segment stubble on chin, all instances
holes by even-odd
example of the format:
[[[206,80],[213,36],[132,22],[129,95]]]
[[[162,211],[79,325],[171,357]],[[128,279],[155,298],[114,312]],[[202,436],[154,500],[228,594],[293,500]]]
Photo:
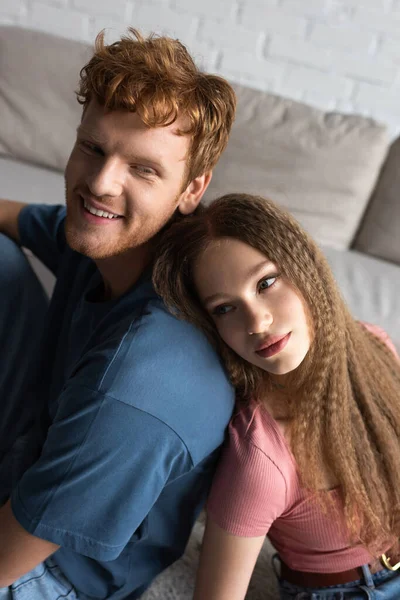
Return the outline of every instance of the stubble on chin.
[[[65,232],[66,240],[68,245],[72,250],[94,259],[96,258],[91,251],[90,245],[86,243],[81,233],[75,230],[74,226],[71,223],[67,216],[65,223]]]
[[[121,233],[115,242],[110,241],[107,231],[98,231],[97,234],[84,227],[80,228],[75,225],[73,217],[67,213],[67,217],[65,223],[65,229],[66,241],[71,249],[93,260],[101,260],[128,254],[130,252],[134,252],[138,247],[142,245],[136,233],[129,236]]]
[[[70,190],[65,180],[65,190],[67,210],[65,225],[65,232],[67,243],[71,249],[93,260],[100,260],[129,254],[133,255],[143,247],[150,247],[153,238],[174,218],[174,214],[166,216],[164,226],[152,227],[150,223],[135,224],[136,219],[127,217],[130,227],[126,224],[121,226],[119,231],[108,230],[108,226],[98,228],[87,223],[80,213],[80,201],[79,194]]]
[[[105,258],[113,255],[113,250],[105,244],[105,238],[103,233],[95,237],[90,232],[88,227],[82,220],[82,216],[79,214],[80,208],[79,204],[80,200],[78,196],[70,192],[67,184],[65,181],[65,192],[67,213],[65,223],[65,235],[68,246],[74,251],[94,260]]]

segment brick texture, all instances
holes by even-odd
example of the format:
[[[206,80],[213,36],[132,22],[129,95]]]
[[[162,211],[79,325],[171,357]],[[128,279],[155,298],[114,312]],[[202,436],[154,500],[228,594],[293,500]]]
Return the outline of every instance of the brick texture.
[[[400,0],[129,0],[0,0],[0,23],[13,24],[39,29],[70,38],[92,42],[99,29],[107,28],[107,39],[114,40],[131,24],[146,33],[152,31],[169,34],[180,39],[189,47],[198,63],[204,68],[258,89],[268,90],[305,101],[324,109],[354,110],[388,123],[393,136],[400,133],[400,7]]]

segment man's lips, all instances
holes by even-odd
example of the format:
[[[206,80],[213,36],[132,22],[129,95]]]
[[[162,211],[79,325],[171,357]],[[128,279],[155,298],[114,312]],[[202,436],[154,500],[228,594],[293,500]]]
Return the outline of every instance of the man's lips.
[[[97,225],[109,225],[117,222],[124,218],[124,217],[110,210],[100,203],[80,194],[79,193],[82,215],[87,222]]]
[[[92,198],[82,194],[79,194],[80,197],[84,205],[88,206],[99,211],[114,215],[116,217],[121,217],[124,215],[121,215],[110,209],[109,207],[102,204],[96,200],[92,199]]]
[[[258,348],[256,351],[257,354],[263,358],[267,358],[274,355],[283,350],[283,349],[287,344],[291,336],[291,332],[287,333],[289,334],[281,335],[269,336]]]

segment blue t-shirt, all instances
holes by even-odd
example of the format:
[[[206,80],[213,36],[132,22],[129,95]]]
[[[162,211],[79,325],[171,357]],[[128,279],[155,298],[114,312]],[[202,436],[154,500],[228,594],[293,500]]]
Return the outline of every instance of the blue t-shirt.
[[[19,221],[20,243],[32,251],[57,277],[44,334],[42,363],[38,372],[36,396],[44,425],[43,445],[39,457],[23,476],[11,497],[14,516],[29,533],[62,546],[53,556],[82,599],[109,599],[136,598],[158,573],[182,554],[194,521],[207,495],[215,463],[233,407],[234,394],[219,360],[201,332],[170,314],[153,290],[149,273],[145,274],[132,289],[116,300],[95,303],[96,292],[103,281],[94,262],[69,248],[64,235],[65,207],[30,205],[22,210]]]

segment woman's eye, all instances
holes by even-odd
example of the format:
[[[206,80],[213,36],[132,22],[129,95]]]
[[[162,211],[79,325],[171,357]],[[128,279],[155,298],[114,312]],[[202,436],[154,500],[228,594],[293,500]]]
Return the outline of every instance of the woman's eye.
[[[260,281],[258,285],[258,289],[260,290],[264,290],[268,289],[274,284],[277,279],[277,276],[273,276],[271,277],[265,278]]]
[[[232,306],[226,305],[220,305],[222,306],[218,306],[212,311],[214,316],[215,315],[218,316],[227,314],[229,312],[232,310]]]

